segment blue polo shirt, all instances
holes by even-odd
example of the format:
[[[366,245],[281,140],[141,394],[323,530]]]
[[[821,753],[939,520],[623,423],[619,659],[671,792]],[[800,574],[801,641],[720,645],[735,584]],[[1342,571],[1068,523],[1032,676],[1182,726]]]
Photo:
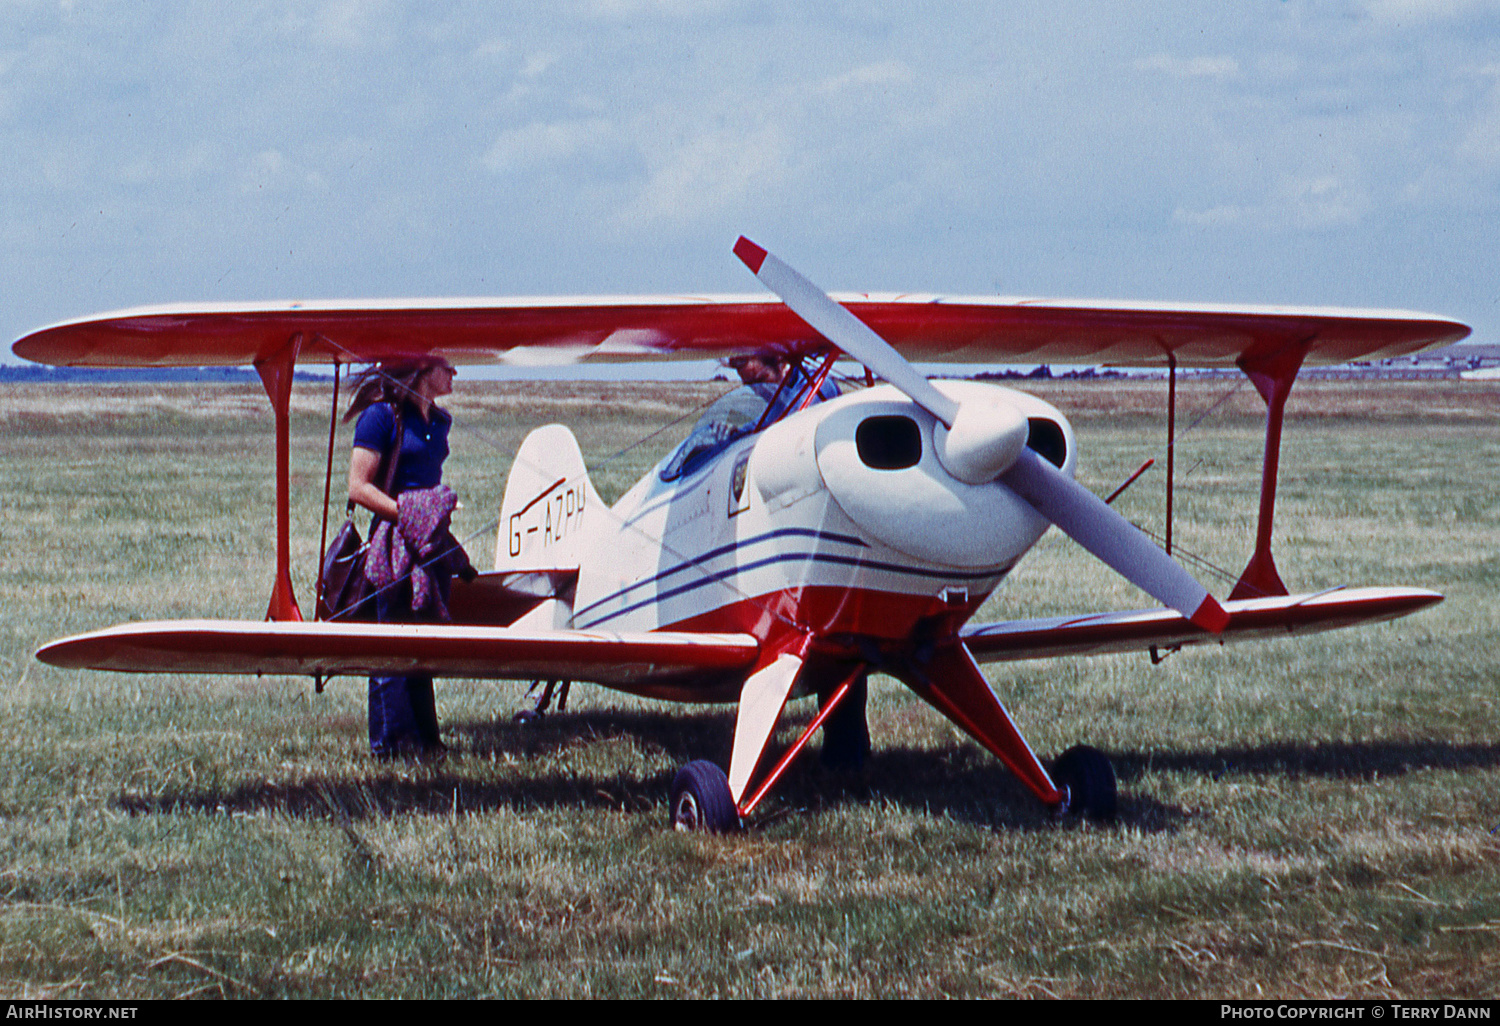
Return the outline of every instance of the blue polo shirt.
[[[430,420],[426,420],[410,405],[403,407],[404,430],[400,457],[392,490],[396,495],[408,490],[431,488],[441,483],[443,463],[449,454],[448,437],[452,422],[451,416],[436,406],[429,408]],[[374,403],[362,413],[356,425],[353,446],[383,454],[389,451],[395,440],[395,422],[390,403]],[[384,485],[383,476],[374,483],[379,487]]]

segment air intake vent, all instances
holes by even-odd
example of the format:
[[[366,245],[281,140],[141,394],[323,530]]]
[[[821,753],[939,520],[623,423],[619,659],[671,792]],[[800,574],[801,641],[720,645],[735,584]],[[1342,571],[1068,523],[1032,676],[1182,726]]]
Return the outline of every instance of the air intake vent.
[[[858,455],[865,465],[876,470],[901,470],[917,465],[922,458],[922,437],[917,423],[909,417],[900,415],[866,417],[858,426],[855,437]]]
[[[1050,419],[1033,417],[1028,419],[1029,431],[1027,446],[1060,469],[1063,465],[1067,456],[1065,435],[1061,426]]]

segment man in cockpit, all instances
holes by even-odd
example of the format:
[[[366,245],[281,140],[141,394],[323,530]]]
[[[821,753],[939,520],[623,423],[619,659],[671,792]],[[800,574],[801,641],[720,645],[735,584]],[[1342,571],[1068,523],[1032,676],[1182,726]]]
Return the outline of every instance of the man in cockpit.
[[[775,352],[766,352],[756,354],[731,357],[726,363],[738,373],[743,384],[751,387],[769,403],[774,399],[774,405],[765,419],[766,424],[774,423],[786,413],[791,404],[805,389],[808,379],[800,364],[789,361],[785,355]],[[811,405],[837,397],[840,392],[835,384],[827,379],[806,405]]]
[[[744,385],[720,397],[702,414],[688,437],[665,464],[660,474],[663,481],[671,481],[702,466],[731,442],[753,431],[756,427],[774,424],[789,412],[810,383],[807,374],[781,354],[772,352],[730,358],[727,362],[739,375]],[[839,389],[832,381],[826,381],[807,402],[808,406],[839,396]]]

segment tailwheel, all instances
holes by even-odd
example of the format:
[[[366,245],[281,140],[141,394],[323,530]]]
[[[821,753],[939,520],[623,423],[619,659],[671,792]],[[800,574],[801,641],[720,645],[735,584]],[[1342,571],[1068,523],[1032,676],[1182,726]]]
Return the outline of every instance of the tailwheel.
[[[555,690],[557,693],[557,711],[565,711],[571,681],[547,680],[544,688],[542,680],[537,680],[528,688],[527,698],[541,689],[541,694],[533,703],[531,707],[518,711],[513,717],[513,721],[519,725],[525,725],[538,722],[543,719],[552,702]]]
[[[1060,810],[1063,814],[1089,818],[1097,822],[1109,822],[1115,819],[1117,808],[1117,791],[1116,778],[1109,760],[1098,750],[1088,746],[1078,745],[1064,752],[1054,764],[1052,775],[1056,784],[1067,789],[1069,796],[1066,807]]]
[[[689,763],[681,768],[674,779],[671,790],[671,817],[673,828],[680,831],[704,831],[714,833],[728,832],[740,828],[740,818],[724,771],[717,765],[711,762],[700,760]]]

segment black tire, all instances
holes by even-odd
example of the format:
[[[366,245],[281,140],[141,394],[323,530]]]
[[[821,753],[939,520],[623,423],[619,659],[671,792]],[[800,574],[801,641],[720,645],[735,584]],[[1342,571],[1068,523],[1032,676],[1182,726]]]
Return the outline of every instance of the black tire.
[[[1054,782],[1069,789],[1069,799],[1065,813],[1091,819],[1098,822],[1110,822],[1115,819],[1117,810],[1117,787],[1115,774],[1109,761],[1098,749],[1081,745],[1069,749],[1057,759],[1053,769]]]
[[[700,760],[684,765],[675,776],[671,790],[671,821],[674,829],[684,831],[729,832],[739,828],[740,820],[725,773],[719,766],[711,762]]]

